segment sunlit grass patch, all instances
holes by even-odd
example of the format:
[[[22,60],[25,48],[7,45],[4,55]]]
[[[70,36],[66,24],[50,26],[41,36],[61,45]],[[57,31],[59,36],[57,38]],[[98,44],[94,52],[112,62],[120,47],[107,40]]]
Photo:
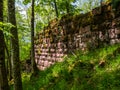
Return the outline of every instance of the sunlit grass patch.
[[[26,85],[24,85],[25,90],[118,90],[120,87],[120,50],[119,52],[120,45],[118,44],[114,45],[108,46],[101,48],[97,49],[93,51],[89,51],[85,53],[81,52],[82,51],[77,51],[71,54],[66,56],[64,61],[62,62],[57,63],[44,71],[40,71],[39,76],[29,81],[29,75],[27,76],[23,74],[23,82],[27,82],[26,81],[29,83],[22,83]]]

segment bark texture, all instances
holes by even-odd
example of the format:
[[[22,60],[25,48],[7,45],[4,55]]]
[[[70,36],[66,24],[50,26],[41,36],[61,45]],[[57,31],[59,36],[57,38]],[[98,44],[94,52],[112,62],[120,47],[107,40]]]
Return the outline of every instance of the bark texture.
[[[6,70],[5,63],[5,46],[4,35],[2,30],[0,30],[0,90],[9,90],[8,82]],[[0,0],[0,22],[3,22],[3,0]]]
[[[34,0],[32,0],[32,7],[31,20],[31,58],[32,66],[32,70],[33,76],[37,74],[37,70],[38,70],[35,62],[35,58],[34,45]]]
[[[20,67],[19,52],[19,45],[18,34],[16,22],[15,9],[15,0],[8,0],[8,8],[9,18],[9,22],[15,26],[11,28],[10,33],[12,34],[11,39],[11,50],[12,48],[11,53],[12,62],[13,70],[12,68],[13,72],[14,86],[14,90],[22,90],[22,83],[21,78]]]

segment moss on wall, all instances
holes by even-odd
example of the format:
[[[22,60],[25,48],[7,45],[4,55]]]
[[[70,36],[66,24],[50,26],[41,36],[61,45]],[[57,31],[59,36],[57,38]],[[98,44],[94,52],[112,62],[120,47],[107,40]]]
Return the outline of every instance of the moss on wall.
[[[105,44],[110,44],[119,43],[120,41],[120,37],[119,39],[120,33],[120,19],[119,14],[120,16],[119,10],[118,12],[113,12],[110,4],[106,4],[108,5],[103,5],[101,9],[101,7],[98,7],[92,10],[92,11],[85,14],[75,15],[65,15],[59,20],[55,19],[50,22],[48,26],[44,28],[43,32],[40,33],[36,35],[35,40],[35,48],[36,62],[40,70],[44,70],[47,67],[54,64],[55,62],[62,61],[62,58],[67,54],[75,51],[76,50],[82,50],[84,51],[97,48],[98,47],[100,47]],[[116,13],[117,13],[117,16],[119,17],[116,17]]]

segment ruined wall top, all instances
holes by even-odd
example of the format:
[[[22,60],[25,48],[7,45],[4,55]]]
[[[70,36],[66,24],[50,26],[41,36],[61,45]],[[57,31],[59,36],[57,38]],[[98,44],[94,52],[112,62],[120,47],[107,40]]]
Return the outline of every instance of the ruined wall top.
[[[76,15],[72,15],[68,14],[63,16],[60,20],[55,19],[50,22],[48,26],[44,28],[44,30],[36,35],[35,40],[35,57],[37,65],[37,67],[41,70],[43,70],[48,67],[52,65],[56,62],[62,61],[64,56],[65,55],[69,53],[73,52],[76,50],[81,50],[85,51],[91,49],[96,48],[104,44],[110,44],[119,43],[120,41],[120,11],[113,11],[110,3],[106,5],[101,6],[103,7],[98,7],[92,10],[92,11],[85,14]],[[118,8],[120,9],[120,5]]]

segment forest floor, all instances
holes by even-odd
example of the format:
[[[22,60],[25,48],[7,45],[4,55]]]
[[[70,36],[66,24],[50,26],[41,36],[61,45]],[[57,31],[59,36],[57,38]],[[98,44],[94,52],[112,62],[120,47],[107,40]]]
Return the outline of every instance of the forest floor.
[[[24,90],[119,90],[120,88],[120,44],[116,44],[116,45],[107,46],[102,48],[85,52],[77,51],[73,54],[71,54],[65,57],[64,61],[62,62],[57,63],[44,71],[40,71],[39,75],[31,80],[30,79],[30,74],[25,74],[25,73],[22,75],[23,85]]]

